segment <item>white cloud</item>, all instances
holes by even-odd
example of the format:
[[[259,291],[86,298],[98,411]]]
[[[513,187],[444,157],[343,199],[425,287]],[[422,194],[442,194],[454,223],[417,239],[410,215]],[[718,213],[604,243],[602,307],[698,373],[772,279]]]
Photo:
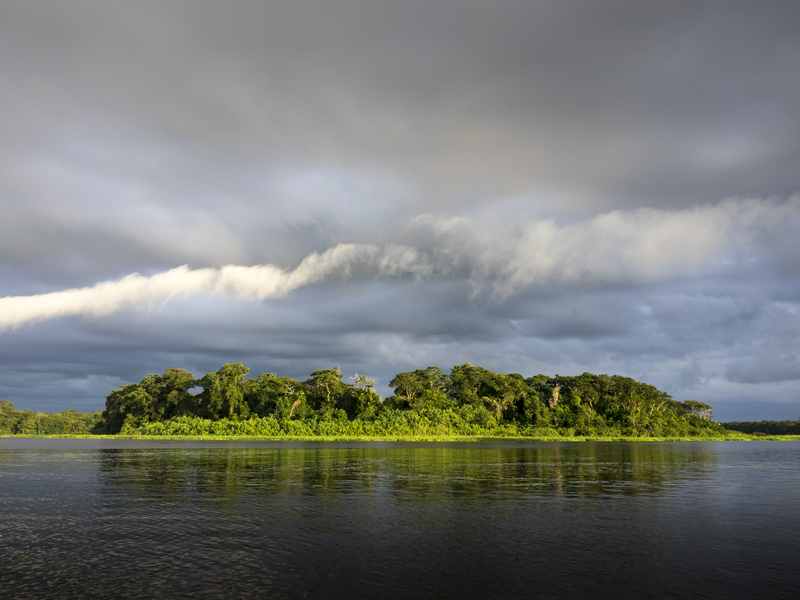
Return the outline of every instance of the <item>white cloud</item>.
[[[786,202],[753,200],[728,200],[718,204],[674,211],[642,208],[630,211],[614,211],[600,215],[584,223],[560,227],[552,220],[533,221],[521,225],[518,237],[509,241],[495,240],[506,247],[508,262],[500,271],[495,289],[503,296],[524,287],[555,282],[574,283],[657,281],[678,275],[694,275],[713,270],[726,254],[737,254],[751,249],[761,236],[787,220],[800,220],[800,196],[795,196]]]
[[[249,266],[232,265],[192,270],[185,265],[147,278],[135,272],[116,282],[103,282],[92,287],[32,296],[0,298],[0,329],[28,322],[70,315],[99,316],[109,314],[124,306],[151,306],[177,298],[206,292],[258,301],[284,295],[300,287],[320,283],[330,276],[396,277],[410,274],[418,278],[452,277],[457,265],[467,265],[476,290],[492,289],[500,299],[530,287],[584,284],[592,285],[623,282],[633,284],[651,283],[679,276],[706,274],[725,268],[730,256],[744,253],[746,259],[754,252],[769,254],[768,242],[773,231],[800,217],[800,195],[786,201],[730,200],[718,204],[674,211],[647,209],[609,212],[583,223],[560,226],[552,220],[533,220],[511,227],[462,218],[421,216],[412,221],[411,229],[428,230],[431,240],[421,240],[419,248],[409,245],[340,244],[320,254],[311,252],[294,270],[284,270],[272,264]]]
[[[110,314],[126,306],[152,306],[177,298],[208,292],[223,295],[231,295],[238,299],[255,300],[282,296],[300,287],[318,282],[332,274],[347,276],[353,268],[364,266],[372,268],[377,274],[394,275],[409,273],[420,275],[430,272],[425,260],[414,249],[390,245],[383,248],[366,244],[340,244],[321,254],[313,253],[307,256],[295,270],[284,270],[270,264],[250,266],[229,265],[218,268],[190,269],[185,265],[148,277],[133,273],[116,282],[103,282],[91,287],[31,296],[7,297],[0,299],[0,330],[26,323],[71,315],[98,316]]]

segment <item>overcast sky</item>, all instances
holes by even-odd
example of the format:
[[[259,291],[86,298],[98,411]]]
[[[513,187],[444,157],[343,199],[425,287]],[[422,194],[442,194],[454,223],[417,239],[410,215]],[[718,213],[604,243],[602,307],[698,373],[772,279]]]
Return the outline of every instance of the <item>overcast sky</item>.
[[[305,379],[311,370],[334,367],[373,377],[382,396],[394,372],[470,362],[496,371],[571,375],[586,372],[620,374],[653,384],[679,400],[696,399],[713,405],[716,420],[798,419],[800,399],[800,3],[792,1],[570,1],[500,0],[70,1],[5,0],[0,6],[0,397],[30,411],[96,410],[115,387],[176,366],[200,376],[236,360],[252,370]]]

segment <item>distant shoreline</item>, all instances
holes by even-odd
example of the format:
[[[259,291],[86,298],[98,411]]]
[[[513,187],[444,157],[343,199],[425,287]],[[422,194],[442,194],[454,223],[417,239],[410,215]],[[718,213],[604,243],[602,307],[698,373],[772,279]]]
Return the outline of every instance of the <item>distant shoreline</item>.
[[[800,441],[800,435],[746,435],[667,437],[613,436],[606,437],[580,436],[569,437],[479,436],[245,436],[212,436],[208,435],[192,436],[103,435],[80,434],[27,435],[13,434],[0,434],[0,438],[77,439],[110,440],[178,440],[193,441],[198,440],[217,441],[308,441],[331,442],[351,441],[376,442],[468,442],[502,441],[513,442],[525,441],[530,442],[691,442],[716,441]]]

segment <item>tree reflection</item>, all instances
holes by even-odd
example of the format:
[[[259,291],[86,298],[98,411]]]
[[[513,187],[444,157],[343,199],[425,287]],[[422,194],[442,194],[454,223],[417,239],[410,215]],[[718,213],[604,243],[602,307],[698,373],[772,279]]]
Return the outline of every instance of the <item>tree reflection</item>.
[[[342,448],[134,450],[108,450],[102,452],[101,471],[103,482],[118,492],[146,497],[156,494],[160,497],[215,496],[217,500],[233,500],[244,494],[389,494],[398,501],[431,501],[456,495],[541,495],[561,495],[592,498],[605,496],[657,494],[683,481],[688,474],[700,476],[716,469],[716,455],[710,445],[697,444],[691,450],[668,443],[570,444],[555,443],[522,446],[466,447],[418,446]]]

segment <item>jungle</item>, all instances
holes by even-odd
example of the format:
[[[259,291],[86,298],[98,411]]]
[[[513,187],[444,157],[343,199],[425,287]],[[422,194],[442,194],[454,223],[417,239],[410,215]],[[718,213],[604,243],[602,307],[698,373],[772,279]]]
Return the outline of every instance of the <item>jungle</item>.
[[[692,400],[680,402],[651,385],[620,376],[585,373],[577,376],[501,374],[469,363],[453,366],[449,374],[434,366],[396,374],[389,384],[394,394],[384,399],[375,391],[372,379],[356,374],[346,381],[339,367],[314,371],[303,381],[267,373],[248,378],[249,369],[240,363],[230,363],[198,379],[183,369],[168,369],[161,375],[149,375],[138,383],[124,385],[107,396],[105,409],[91,431],[95,433],[158,436],[238,435],[255,436],[458,436],[551,437],[598,436],[679,437],[721,434],[723,428],[712,420],[712,406]]]
[[[770,435],[798,435],[800,422],[718,423],[712,420],[713,407],[695,400],[678,401],[651,385],[624,376],[584,373],[578,376],[501,374],[469,363],[453,366],[448,374],[434,366],[396,374],[389,384],[394,393],[385,399],[376,392],[374,381],[357,373],[346,381],[339,367],[314,371],[303,382],[268,372],[249,378],[249,369],[237,361],[198,378],[184,369],[172,368],[147,376],[138,383],[124,384],[106,396],[106,409],[87,414],[71,410],[50,414],[16,409],[11,402],[0,400],[0,435],[106,435],[158,437],[227,437],[360,438],[421,437],[516,437],[590,439],[640,438],[651,439],[740,438]]]

